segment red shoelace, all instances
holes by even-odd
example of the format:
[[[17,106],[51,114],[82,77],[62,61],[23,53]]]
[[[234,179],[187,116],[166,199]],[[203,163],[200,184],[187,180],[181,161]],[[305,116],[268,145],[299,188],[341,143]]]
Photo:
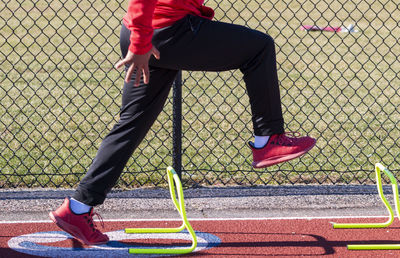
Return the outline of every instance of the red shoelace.
[[[97,228],[96,225],[93,220],[93,216],[96,215],[98,218],[101,224],[102,228],[104,228],[104,223],[102,217],[97,212],[93,212],[91,215],[85,216],[84,217],[87,221],[87,222],[92,229],[94,233],[95,232]]]
[[[298,132],[285,132],[285,133],[277,135],[276,139],[274,140],[280,145],[290,145],[294,144],[296,139],[300,136],[300,133]]]

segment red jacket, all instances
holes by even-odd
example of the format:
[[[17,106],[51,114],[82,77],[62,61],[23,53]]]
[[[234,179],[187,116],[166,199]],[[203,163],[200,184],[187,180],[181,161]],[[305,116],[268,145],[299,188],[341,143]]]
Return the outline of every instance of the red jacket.
[[[128,6],[127,12],[123,19],[125,26],[132,32],[130,39],[131,43],[129,47],[130,51],[136,54],[143,54],[148,52],[152,47],[151,41],[153,34],[153,29],[162,28],[171,25],[178,20],[190,14],[207,18],[212,19],[214,15],[214,10],[203,5],[204,0],[130,0]]]

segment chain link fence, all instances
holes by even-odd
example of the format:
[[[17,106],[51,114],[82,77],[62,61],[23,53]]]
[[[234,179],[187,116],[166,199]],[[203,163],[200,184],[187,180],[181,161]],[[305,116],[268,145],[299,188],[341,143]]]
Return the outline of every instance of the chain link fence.
[[[181,133],[178,137],[182,144],[175,156],[179,157],[184,182],[187,186],[206,185],[313,184],[370,184],[374,178],[373,170],[375,162],[381,162],[397,175],[399,171],[400,105],[399,89],[400,51],[399,41],[400,29],[398,19],[400,12],[399,4],[392,0],[384,1],[306,0],[290,1],[228,0],[218,1],[210,0],[205,3],[216,10],[215,19],[244,25],[270,34],[275,40],[283,110],[287,131],[295,131],[318,138],[317,146],[302,158],[262,170],[254,170],[251,166],[252,156],[246,142],[253,138],[250,110],[244,84],[239,70],[219,73],[182,72],[182,108]],[[119,59],[119,30],[128,0],[101,1],[97,0],[3,0],[0,5],[0,187],[73,187],[88,169],[102,139],[117,120],[124,74],[112,68]],[[165,168],[173,163],[173,123],[171,115],[174,108],[172,94],[162,114],[128,163],[118,184],[121,188],[165,184]],[[352,23],[356,32],[300,30],[305,25],[324,27],[330,26],[347,28]]]

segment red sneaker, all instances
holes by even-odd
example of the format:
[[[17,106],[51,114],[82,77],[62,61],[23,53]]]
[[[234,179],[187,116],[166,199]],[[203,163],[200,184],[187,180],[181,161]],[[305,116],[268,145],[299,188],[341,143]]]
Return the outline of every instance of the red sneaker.
[[[294,134],[288,133],[278,134],[270,136],[269,140],[266,145],[262,148],[255,148],[253,142],[248,142],[251,148],[253,153],[253,159],[252,166],[255,168],[262,168],[277,164],[283,162],[291,160],[300,156],[306,153],[315,146],[316,139],[307,136],[303,137],[298,137]],[[289,138],[287,135],[294,136]]]
[[[88,245],[106,244],[109,240],[108,236],[100,232],[96,227],[93,220],[93,215],[97,215],[99,218],[103,226],[104,226],[103,222],[99,214],[93,212],[93,207],[88,213],[80,214],[74,214],[70,208],[70,202],[69,198],[66,198],[61,206],[55,211],[48,213],[53,222],[60,228],[83,242]]]

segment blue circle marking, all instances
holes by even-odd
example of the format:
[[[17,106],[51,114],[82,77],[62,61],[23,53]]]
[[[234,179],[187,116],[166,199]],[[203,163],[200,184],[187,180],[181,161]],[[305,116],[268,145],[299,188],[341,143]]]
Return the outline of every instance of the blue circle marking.
[[[86,257],[90,258],[97,257],[120,257],[128,255],[129,248],[154,248],[154,247],[134,245],[121,242],[121,240],[152,239],[191,240],[191,237],[187,231],[183,231],[178,233],[160,233],[138,234],[127,234],[122,230],[115,231],[107,232],[106,233],[111,240],[106,244],[100,245],[93,245],[88,248],[65,247],[49,246],[43,245],[40,243],[54,243],[74,238],[69,234],[62,231],[53,231],[39,232],[13,237],[8,242],[8,246],[15,251],[26,254],[44,257],[61,257],[65,258],[65,256],[80,257]],[[198,243],[196,249],[192,252],[198,252],[204,250],[210,249],[217,246],[221,243],[221,239],[213,234],[196,231],[196,234]],[[155,248],[186,248],[181,246],[177,247],[165,246],[158,246]],[[150,255],[146,254],[145,257],[154,256],[161,256],[159,255]],[[143,257],[145,255],[138,255]]]

